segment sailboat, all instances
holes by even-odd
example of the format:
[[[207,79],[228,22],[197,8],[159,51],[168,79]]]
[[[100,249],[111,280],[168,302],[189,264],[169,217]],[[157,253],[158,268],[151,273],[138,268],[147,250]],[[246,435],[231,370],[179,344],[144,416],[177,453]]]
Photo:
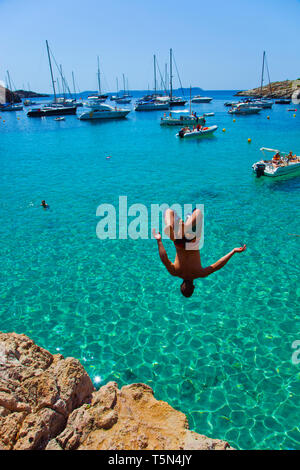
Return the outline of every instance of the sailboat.
[[[156,57],[155,55],[153,56],[154,62],[154,94],[150,96],[147,96],[138,101],[136,107],[135,106],[135,111],[145,111],[164,110],[169,109],[169,100],[168,98],[165,102],[163,101],[158,101],[157,98],[158,98],[157,91],[156,69]]]
[[[259,100],[254,100],[253,104],[262,108],[272,108],[273,103],[271,100],[265,99],[263,97],[263,91],[262,91],[264,80],[264,72],[266,67],[267,69],[268,77],[269,81],[270,95],[272,95],[272,87],[271,85],[269,71],[266,59],[266,53],[267,52],[263,51],[263,55],[262,70],[261,78],[260,95],[261,95]]]
[[[125,82],[125,78],[123,73],[123,86],[124,92],[123,96],[122,96],[115,98],[115,102],[120,104],[127,104],[131,102],[131,100],[128,93],[126,95]]]
[[[97,60],[98,68],[97,72],[98,84],[98,94],[94,95],[88,96],[88,100],[93,100],[93,101],[97,100],[100,104],[100,102],[104,102],[108,97],[108,95],[106,94],[102,94],[101,91],[101,84],[100,69],[99,60],[99,56],[97,56]]]
[[[188,110],[184,110],[170,111],[169,116],[163,115],[165,116],[161,118],[160,125],[167,126],[188,126],[193,125],[191,126],[203,125],[206,121],[204,116],[197,116],[196,112],[192,113],[191,106],[191,86],[190,89],[190,108],[188,112]]]
[[[172,71],[172,66],[173,60],[172,51],[172,47],[170,50],[170,99],[169,103],[170,107],[180,106],[184,106],[186,102],[186,101],[179,97],[174,97],[173,94],[172,78],[173,80]]]
[[[0,105],[0,108],[1,112],[8,111],[19,111],[23,109],[23,105],[22,104],[14,103],[14,94],[12,90],[12,88],[10,76],[8,69],[7,71],[7,83],[8,81],[7,87],[10,91],[11,93],[11,101],[2,105]]]
[[[34,108],[29,110],[27,114],[28,117],[43,117],[50,116],[71,115],[76,115],[76,106],[65,106],[62,104],[57,103],[57,98],[54,79],[53,77],[53,73],[51,60],[48,42],[46,39],[46,43],[49,65],[54,96],[54,102],[41,108]]]

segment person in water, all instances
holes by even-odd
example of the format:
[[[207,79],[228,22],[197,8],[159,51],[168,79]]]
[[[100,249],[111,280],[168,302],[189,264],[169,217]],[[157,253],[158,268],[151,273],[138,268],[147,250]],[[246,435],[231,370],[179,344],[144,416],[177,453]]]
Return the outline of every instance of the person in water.
[[[176,255],[174,263],[170,261],[163,245],[160,233],[153,229],[153,235],[157,242],[160,259],[168,271],[172,276],[181,278],[183,281],[180,287],[181,293],[186,297],[191,297],[195,289],[194,280],[200,278],[204,278],[224,267],[234,254],[242,252],[246,250],[246,245],[235,248],[223,257],[208,267],[202,267],[200,257],[199,244],[201,236],[202,222],[202,212],[198,209],[194,210],[192,214],[187,219],[185,223],[181,220],[173,210],[169,209],[165,212],[165,220],[166,226],[164,231],[174,243],[176,250]]]
[[[41,204],[40,207],[41,205],[44,209],[48,209],[49,207],[49,206],[46,202],[45,200],[42,200]]]

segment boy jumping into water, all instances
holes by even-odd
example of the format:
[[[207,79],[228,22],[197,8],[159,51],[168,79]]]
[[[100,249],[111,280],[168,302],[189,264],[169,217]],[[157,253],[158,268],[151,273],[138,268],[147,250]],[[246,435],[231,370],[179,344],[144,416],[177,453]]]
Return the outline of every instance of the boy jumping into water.
[[[226,255],[213,264],[205,268],[202,267],[200,258],[199,243],[201,237],[202,217],[202,212],[198,209],[194,210],[185,223],[181,220],[173,210],[169,209],[165,211],[165,220],[166,226],[164,231],[173,242],[176,249],[176,256],[173,264],[169,259],[161,239],[161,234],[153,229],[153,235],[157,241],[160,259],[168,271],[173,276],[184,279],[181,285],[181,293],[186,297],[190,297],[193,293],[195,288],[193,281],[198,278],[204,278],[224,267],[232,256],[236,253],[242,252],[246,250],[246,245],[238,248],[235,248]]]

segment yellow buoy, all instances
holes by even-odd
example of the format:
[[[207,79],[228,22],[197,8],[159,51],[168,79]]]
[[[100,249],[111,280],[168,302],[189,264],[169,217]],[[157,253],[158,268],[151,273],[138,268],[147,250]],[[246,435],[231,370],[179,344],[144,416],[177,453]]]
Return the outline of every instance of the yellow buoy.
[[[233,122],[236,122],[236,119],[233,119]]]
[[[221,130],[224,132],[227,130],[224,128]]]
[[[296,117],[296,114],[294,114],[293,117]]]
[[[251,143],[251,138],[248,138],[248,143]]]
[[[267,119],[270,119],[270,116],[267,116]]]

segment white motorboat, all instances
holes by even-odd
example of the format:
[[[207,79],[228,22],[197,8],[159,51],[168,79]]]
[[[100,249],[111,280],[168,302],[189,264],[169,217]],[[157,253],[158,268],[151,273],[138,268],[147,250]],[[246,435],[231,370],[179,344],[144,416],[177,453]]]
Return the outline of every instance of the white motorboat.
[[[207,103],[211,102],[213,98],[207,97],[203,97],[199,95],[195,96],[194,96],[191,101],[194,103]]]
[[[247,115],[252,114],[256,114],[260,112],[262,108],[260,107],[254,106],[248,103],[239,103],[233,107],[227,112],[231,114]]]
[[[253,172],[255,173],[258,178],[262,176],[275,177],[299,173],[300,175],[300,156],[288,154],[275,149],[265,148],[264,147],[259,150],[261,150],[265,158],[257,162],[252,165]],[[266,157],[265,152],[273,153],[273,156],[271,160],[267,160]]]
[[[169,108],[169,103],[157,102],[156,100],[153,100],[149,101],[138,101],[135,107],[135,111],[143,111],[168,110]]]
[[[191,113],[187,110],[179,110],[177,111],[171,111],[167,117],[166,112],[162,118],[161,117],[160,125],[169,126],[191,126],[189,125],[195,126],[199,124],[201,124],[201,125],[205,124],[205,118],[202,116],[197,116],[196,113]]]
[[[179,131],[180,132],[176,134],[177,137],[182,138],[187,138],[200,137],[214,133],[218,128],[217,124],[209,127],[200,127],[192,130],[189,128],[184,128]]]
[[[81,114],[79,117],[80,120],[111,119],[121,119],[126,117],[130,110],[109,106],[111,105],[103,104],[99,103],[99,104],[91,106],[90,112],[89,110]]]
[[[59,117],[57,117],[53,120],[58,121],[64,121],[65,119],[65,117],[63,116]]]

